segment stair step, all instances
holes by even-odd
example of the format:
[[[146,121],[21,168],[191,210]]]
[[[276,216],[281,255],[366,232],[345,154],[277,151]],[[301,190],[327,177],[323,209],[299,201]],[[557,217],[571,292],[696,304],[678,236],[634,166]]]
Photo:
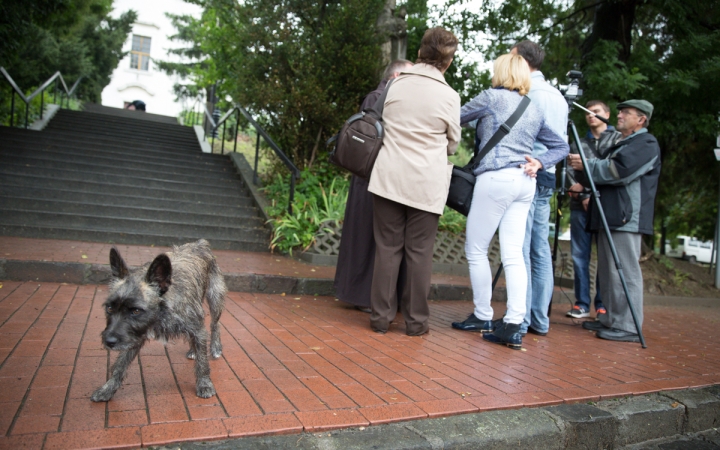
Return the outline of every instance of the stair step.
[[[199,166],[224,168],[235,171],[227,155],[219,155],[203,154],[198,151],[186,152],[176,152],[158,151],[154,148],[146,150],[140,149],[118,149],[111,146],[99,146],[95,144],[74,145],[67,141],[60,142],[49,140],[45,141],[18,138],[2,139],[3,144],[0,148],[0,154],[19,155],[28,152],[46,152],[46,151],[83,157],[101,156],[107,158],[129,161],[143,162],[149,165],[159,164],[195,167]]]
[[[178,123],[177,118],[171,116],[167,116],[150,113],[127,110],[119,108],[115,108],[91,103],[83,103],[83,111],[97,114],[108,115],[118,117],[125,117],[134,119],[161,123],[176,124]]]
[[[193,191],[181,191],[167,188],[149,188],[142,186],[115,184],[104,182],[76,181],[64,179],[47,178],[33,175],[16,175],[0,173],[0,186],[11,185],[27,187],[29,189],[41,188],[46,189],[57,189],[102,194],[111,199],[116,195],[124,196],[158,198],[168,202],[178,200],[187,202],[204,203],[233,206],[248,206],[252,204],[252,200],[241,193],[236,195],[220,194],[210,194]]]
[[[10,184],[3,184],[0,188],[0,195],[22,201],[32,202],[40,200],[63,201],[74,203],[110,204],[121,207],[129,207],[148,208],[156,210],[167,210],[177,212],[188,212],[200,214],[221,214],[231,216],[241,216],[248,217],[259,214],[257,209],[253,207],[252,200],[246,196],[235,199],[237,204],[231,204],[213,203],[214,198],[208,199],[210,201],[196,202],[174,199],[170,200],[163,198],[122,195],[116,192],[110,195],[99,192],[87,192],[62,189],[48,189],[37,186],[32,187]]]
[[[145,189],[155,189],[170,190],[180,192],[189,192],[213,195],[246,195],[241,185],[230,180],[211,180],[201,184],[201,180],[185,181],[187,177],[174,177],[174,179],[164,179],[158,176],[153,178],[138,176],[134,174],[124,174],[118,175],[95,172],[84,172],[76,170],[65,170],[58,168],[49,168],[31,167],[7,164],[3,164],[0,168],[0,180],[6,175],[21,176],[31,176],[64,182],[79,182],[102,183],[119,186],[136,186]]]
[[[85,214],[10,209],[0,208],[0,224],[4,226],[37,226],[41,227],[74,229],[79,228],[97,231],[120,231],[130,233],[148,233],[156,235],[181,236],[192,236],[196,239],[203,238],[209,239],[233,236],[242,240],[262,242],[266,240],[269,233],[266,228],[254,226],[245,226],[241,224],[230,226],[220,226],[163,220],[157,218],[151,219],[128,218],[120,216],[96,216]]]
[[[145,178],[152,177],[169,180],[175,180],[192,177],[204,184],[212,184],[217,181],[234,182],[240,181],[238,175],[232,171],[225,169],[186,168],[163,164],[149,165],[145,163],[114,160],[110,158],[82,157],[49,152],[28,152],[22,155],[0,155],[0,164],[14,165],[46,169],[71,170],[101,174],[108,174],[127,173]]]
[[[26,198],[10,198],[0,194],[0,210],[30,211],[37,212],[72,214],[77,214],[102,218],[124,217],[133,219],[152,220],[158,219],[172,222],[206,226],[232,227],[237,226],[259,228],[263,226],[263,220],[252,211],[247,211],[245,215],[226,215],[227,211],[219,209],[215,214],[199,213],[169,209],[160,209],[145,207],[127,207],[114,204],[83,203],[58,200],[30,199]]]
[[[229,250],[263,252],[268,252],[268,241],[248,241],[235,238],[225,237],[209,238],[205,235],[200,236],[155,234],[144,231],[139,233],[120,230],[98,230],[78,228],[63,228],[32,225],[7,225],[0,223],[0,235],[17,236],[32,238],[55,239],[114,243],[119,244],[167,246],[180,245],[197,240],[201,238],[208,240],[214,250]]]
[[[141,155],[145,153],[150,153],[158,156],[163,155],[168,157],[183,156],[202,156],[198,140],[182,144],[169,144],[165,142],[144,142],[136,141],[131,145],[127,145],[117,137],[84,136],[80,139],[72,133],[48,131],[46,130],[41,132],[33,131],[26,131],[24,136],[19,131],[0,133],[3,142],[12,143],[16,145],[27,145],[31,143],[43,146],[70,146],[87,149],[112,149],[121,153]]]

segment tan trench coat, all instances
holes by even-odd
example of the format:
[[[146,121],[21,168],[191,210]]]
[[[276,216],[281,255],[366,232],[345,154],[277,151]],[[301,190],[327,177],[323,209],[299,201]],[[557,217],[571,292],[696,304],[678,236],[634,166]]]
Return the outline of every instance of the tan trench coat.
[[[403,72],[390,86],[384,106],[383,119],[386,133],[370,178],[369,191],[374,194],[417,209],[437,214],[442,214],[447,198],[453,165],[446,158],[455,152],[460,138],[460,97],[446,82],[441,72],[433,66],[420,63]]]

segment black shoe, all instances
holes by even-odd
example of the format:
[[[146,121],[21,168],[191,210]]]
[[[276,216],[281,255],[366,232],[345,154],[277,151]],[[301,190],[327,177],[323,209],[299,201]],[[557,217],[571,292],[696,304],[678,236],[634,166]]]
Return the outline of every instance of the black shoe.
[[[592,331],[611,330],[598,321],[586,321],[582,323],[582,328],[588,330]]]
[[[596,336],[599,338],[609,340],[625,342],[634,342],[639,343],[640,341],[638,334],[633,333],[613,328],[607,328],[597,332]]]
[[[545,336],[549,333],[547,332],[542,332],[538,331],[531,327],[528,327],[528,333],[540,336]]]
[[[508,346],[512,349],[519,350],[522,348],[522,336],[520,332],[520,324],[512,324],[503,322],[491,333],[483,334],[483,339],[490,342]]]
[[[369,307],[365,307],[357,305],[356,304],[355,309],[356,309],[363,312],[368,313],[372,313],[372,309]]]
[[[453,328],[465,331],[478,331],[482,333],[489,333],[493,331],[493,321],[485,321],[478,319],[472,312],[465,321],[461,322],[453,322],[452,325]]]

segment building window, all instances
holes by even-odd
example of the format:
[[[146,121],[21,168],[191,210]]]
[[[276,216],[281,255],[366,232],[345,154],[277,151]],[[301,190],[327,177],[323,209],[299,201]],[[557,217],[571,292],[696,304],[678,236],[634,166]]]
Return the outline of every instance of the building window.
[[[137,35],[133,35],[131,55],[131,68],[141,70],[148,71],[149,66],[150,54],[151,38]]]

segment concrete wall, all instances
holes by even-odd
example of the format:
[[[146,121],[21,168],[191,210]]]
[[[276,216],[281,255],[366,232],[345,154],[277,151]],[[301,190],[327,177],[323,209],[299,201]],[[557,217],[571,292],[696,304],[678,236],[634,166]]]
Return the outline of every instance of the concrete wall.
[[[177,56],[167,54],[168,49],[182,47],[182,43],[172,42],[167,38],[177,32],[164,13],[185,14],[200,17],[202,11],[199,6],[187,3],[182,0],[115,0],[112,16],[116,17],[130,9],[135,10],[138,14],[138,19],[133,25],[133,29],[123,47],[123,51],[131,51],[133,34],[151,38],[149,71],[137,70],[130,67],[130,54],[121,61],[111,77],[111,83],[102,91],[102,105],[113,107],[122,108],[125,102],[140,100],[145,101],[147,112],[171,116],[177,116],[183,107],[175,99],[172,88],[179,80],[175,77],[171,77],[158,70],[154,60],[171,61],[178,61]]]

